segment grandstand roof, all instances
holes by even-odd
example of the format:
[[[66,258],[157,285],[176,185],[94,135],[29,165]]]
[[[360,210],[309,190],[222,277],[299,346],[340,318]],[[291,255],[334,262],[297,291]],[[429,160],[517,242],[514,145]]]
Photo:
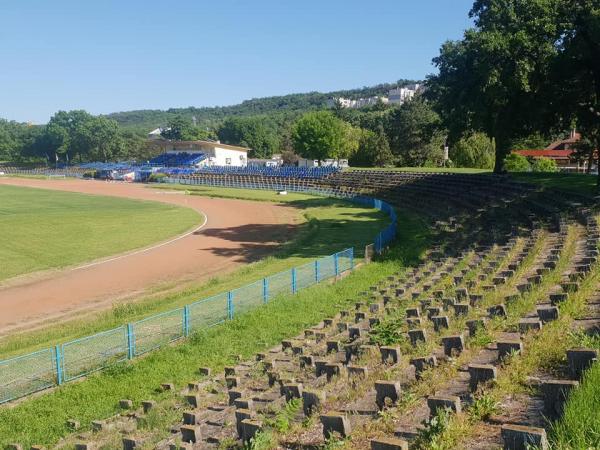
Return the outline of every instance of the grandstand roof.
[[[195,145],[224,148],[230,150],[248,152],[250,149],[246,147],[231,145],[218,142],[219,141],[199,140],[186,141],[161,139],[155,141],[157,144],[166,146],[175,144],[184,145]]]
[[[565,150],[547,149],[531,149],[529,150],[515,150],[512,152],[522,156],[529,157],[544,157],[554,159],[564,159],[568,160],[574,151],[569,149]]]

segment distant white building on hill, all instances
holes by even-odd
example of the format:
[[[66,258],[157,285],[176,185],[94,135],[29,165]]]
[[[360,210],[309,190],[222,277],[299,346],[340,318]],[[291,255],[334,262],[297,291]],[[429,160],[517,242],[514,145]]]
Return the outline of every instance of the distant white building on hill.
[[[400,105],[413,98],[417,93],[422,92],[423,88],[422,84],[412,84],[404,87],[388,90],[388,97],[382,96],[376,96],[365,98],[351,99],[340,97],[334,97],[327,100],[327,105],[330,109],[338,105],[342,108],[357,109],[369,106],[373,106],[379,103]]]

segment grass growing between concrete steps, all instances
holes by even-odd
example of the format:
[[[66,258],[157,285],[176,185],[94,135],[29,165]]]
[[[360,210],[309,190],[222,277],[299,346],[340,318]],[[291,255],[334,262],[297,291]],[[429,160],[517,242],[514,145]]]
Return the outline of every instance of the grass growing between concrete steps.
[[[246,358],[266,349],[352,304],[358,293],[365,290],[377,280],[397,271],[407,264],[413,264],[420,258],[428,244],[428,236],[418,220],[401,222],[398,243],[382,260],[363,267],[348,277],[335,284],[314,286],[295,295],[281,297],[264,306],[230,321],[193,336],[189,341],[151,353],[147,357],[114,366],[107,370],[93,375],[79,383],[67,384],[58,389],[24,401],[12,407],[8,405],[0,409],[0,448],[12,442],[19,442],[26,448],[33,444],[52,445],[70,433],[66,425],[68,418],[80,421],[84,430],[89,429],[91,421],[110,417],[119,412],[118,401],[123,398],[132,399],[137,408],[145,399],[168,400],[173,394],[155,392],[161,382],[173,382],[179,390],[188,382],[198,378],[198,368],[202,366],[210,367],[216,372],[233,362],[232,355],[241,355]]]
[[[585,373],[580,387],[572,391],[565,408],[563,417],[552,428],[550,437],[553,447],[560,450],[596,448],[600,447],[600,364],[596,363]],[[600,339],[591,346],[600,350]]]
[[[203,298],[240,287],[260,279],[350,247],[355,248],[357,258],[361,257],[365,245],[374,241],[376,234],[390,222],[387,216],[379,211],[354,205],[347,202],[326,198],[305,196],[291,201],[302,211],[304,222],[297,226],[290,241],[281,245],[274,255],[247,265],[227,275],[213,278],[203,283],[191,284],[184,288],[168,285],[144,297],[115,304],[112,309],[42,328],[34,331],[12,335],[0,340],[0,359],[30,352],[113,328],[165,311],[177,308]],[[420,220],[414,216],[399,211],[400,227],[412,235],[420,232]],[[251,196],[264,191],[237,191]]]
[[[551,188],[567,192],[588,196],[593,196],[599,193],[596,187],[597,177],[592,175],[572,173],[514,173],[510,175],[517,180],[533,184],[537,184],[547,188]]]

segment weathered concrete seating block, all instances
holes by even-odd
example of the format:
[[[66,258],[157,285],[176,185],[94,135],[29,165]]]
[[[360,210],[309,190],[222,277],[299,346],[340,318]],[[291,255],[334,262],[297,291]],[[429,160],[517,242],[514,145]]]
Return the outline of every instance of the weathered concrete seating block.
[[[383,409],[386,405],[386,401],[391,404],[395,404],[399,400],[401,393],[400,382],[396,382],[381,380],[375,382],[376,399],[376,403],[379,409]]]
[[[484,295],[476,293],[478,294],[471,294],[469,297],[469,301],[471,306],[475,307],[476,306],[483,301],[483,296]]]
[[[196,394],[189,394],[184,397],[187,404],[194,408],[198,408],[198,407],[200,403],[201,399],[200,395]]]
[[[156,402],[153,400],[146,400],[148,401],[143,401],[141,402],[144,414],[146,414],[151,411],[150,410],[156,406]]]
[[[243,437],[243,433],[242,422],[247,419],[252,419],[253,415],[252,411],[245,409],[237,409],[235,412],[236,425],[236,429],[238,436],[240,439]]]
[[[200,366],[199,371],[200,376],[207,377],[211,375],[211,369],[208,367],[201,367]]]
[[[368,375],[368,369],[366,366],[362,366],[348,365],[347,368],[348,376],[351,377],[361,377],[366,378]]]
[[[93,443],[89,442],[80,442],[75,444],[75,450],[94,450],[96,447]]]
[[[533,283],[526,282],[528,283],[524,283],[517,285],[517,290],[521,293],[525,293],[532,290],[533,285],[531,284]]]
[[[315,339],[317,343],[321,342],[326,339],[327,335],[326,333],[322,332],[316,332],[315,335]]]
[[[429,284],[424,284],[422,288],[424,292],[427,292],[431,290],[432,286],[432,285],[428,283]]]
[[[579,385],[579,381],[563,380],[549,380],[542,383],[540,387],[544,400],[545,413],[547,417],[554,420],[559,418],[562,416],[565,404],[571,391]]]
[[[342,310],[341,312],[340,310],[340,317],[342,318],[346,318],[350,316],[350,312],[346,310]]]
[[[11,443],[6,446],[6,448],[9,450],[23,450],[23,446],[21,444],[15,443]]]
[[[355,315],[355,323],[359,323],[365,320],[367,316],[365,312],[356,312]]]
[[[304,347],[303,347],[300,345],[294,345],[292,348],[292,354],[295,355],[301,355],[303,352],[304,354]]]
[[[325,392],[312,390],[307,390],[302,392],[303,408],[304,416],[308,417],[317,412],[321,409],[321,405],[325,402],[326,396]]]
[[[331,327],[333,325],[334,321],[334,319],[332,318],[325,318],[323,321],[324,327]]]
[[[395,438],[377,438],[370,441],[371,450],[408,450],[408,442],[404,440]]]
[[[94,420],[96,421],[92,421],[91,426],[92,424],[92,431],[96,432],[107,431],[113,428],[113,424],[104,421],[98,420]]]
[[[506,305],[511,305],[518,302],[521,298],[521,295],[519,294],[510,294],[506,296],[505,296],[504,300]]]
[[[261,421],[249,419],[244,419],[241,423],[242,433],[241,438],[245,443],[249,443],[255,437],[257,433],[261,431],[263,425]]]
[[[467,327],[469,332],[469,336],[473,337],[474,336],[475,336],[478,331],[478,330],[485,329],[487,323],[485,318],[481,318],[479,319],[475,319],[467,321],[466,324]]]
[[[243,393],[241,391],[237,390],[229,390],[228,393],[228,399],[229,405],[234,405],[235,400],[243,397]],[[270,384],[271,386],[275,383],[273,381],[273,384]],[[269,384],[270,382],[272,380],[269,380]]]
[[[344,367],[343,364],[339,363],[329,363],[331,364],[326,364],[324,369],[327,376],[327,380],[329,381],[335,376],[340,376],[342,372]]]
[[[184,411],[183,414],[183,424],[186,425],[197,425],[201,423],[202,417],[201,413],[197,411]]]
[[[133,450],[134,448],[138,448],[141,444],[141,442],[140,442],[134,438],[129,437],[125,437],[122,439],[123,445],[123,450]]]
[[[418,299],[420,297],[421,293],[422,292],[414,291],[416,292],[412,292],[411,297],[414,300]]]
[[[381,307],[379,303],[373,303],[369,305],[369,312],[372,314],[378,313],[380,311]]]
[[[527,281],[530,283],[534,285],[537,285],[542,283],[542,276],[540,275],[534,275],[529,277],[528,276]]]
[[[431,306],[433,302],[434,301],[430,298],[426,298],[428,299],[421,299],[419,303],[420,303],[420,306],[421,310],[425,310]]]
[[[458,316],[464,316],[468,315],[470,307],[470,305],[466,303],[457,303],[453,305],[455,315]]]
[[[557,265],[555,261],[545,261],[543,264],[544,268],[547,268],[552,270],[556,268],[556,264]]]
[[[448,356],[457,355],[461,353],[465,348],[464,337],[461,335],[457,335],[453,336],[449,336],[442,338],[442,342],[444,349],[444,353]]]
[[[490,317],[506,317],[507,313],[506,306],[503,304],[499,304],[488,308],[488,313]]]
[[[427,370],[437,366],[437,359],[435,355],[429,355],[431,356],[414,358],[410,360],[410,364],[415,367],[415,375],[417,379],[420,379],[421,373]]]
[[[165,391],[173,391],[175,388],[173,383],[161,383],[160,388],[160,390]]]
[[[316,360],[314,361],[315,371],[315,377],[319,377],[326,373],[325,368],[325,366],[330,362],[326,360]]]
[[[300,357],[300,366],[301,368],[312,367],[314,363],[314,359],[313,356],[309,355],[303,355],[301,356]]]
[[[183,425],[180,429],[181,434],[181,438],[183,442],[196,443],[201,441],[201,433],[200,426],[194,425]]]
[[[359,339],[362,335],[362,329],[359,327],[349,327],[348,331],[348,335],[350,340],[354,340]]]
[[[406,321],[408,327],[412,329],[417,328],[419,328],[423,326],[423,322],[421,318],[407,318]]]
[[[431,396],[427,398],[427,404],[430,411],[430,417],[434,417],[437,413],[439,409],[440,410],[448,409],[455,413],[459,413],[462,411],[460,398],[456,396],[443,397],[439,396]]]
[[[419,308],[407,308],[406,311],[406,317],[409,318],[419,318],[420,316],[420,312]]]
[[[543,323],[547,323],[559,319],[559,309],[555,305],[550,307],[537,307],[537,314],[539,318]]]
[[[563,302],[566,302],[569,298],[569,294],[566,292],[560,292],[562,293],[554,294],[550,294],[550,301],[553,305],[557,305]]]
[[[430,318],[434,316],[438,316],[441,315],[442,309],[439,307],[428,307],[427,310],[427,317]]]
[[[531,427],[516,425],[505,425],[501,427],[501,435],[504,442],[504,450],[527,450],[531,448],[535,448],[539,450],[546,450],[549,448],[545,430],[542,428]]]
[[[231,366],[229,366],[224,368],[224,373],[226,377],[233,376],[237,375],[236,374],[236,368]]]
[[[234,406],[238,409],[242,409],[253,410],[254,408],[254,402],[252,398],[246,397],[248,398],[238,398],[234,400]]]
[[[340,351],[340,345],[339,341],[335,340],[336,341],[332,340],[326,342],[326,351],[327,353],[336,352]]]
[[[364,309],[365,303],[361,302],[356,302],[355,305],[355,310],[357,310],[357,311],[362,309],[363,307]]]
[[[499,359],[502,359],[508,356],[512,353],[521,353],[523,350],[523,343],[519,340],[506,340],[497,342],[498,356]]]
[[[496,291],[496,286],[492,284],[484,284],[486,285],[482,285],[482,290],[486,292]]]
[[[444,294],[444,291],[442,290],[435,290],[432,294],[434,298],[439,299],[443,298]]]
[[[492,280],[492,281],[494,285],[501,285],[506,284],[508,278],[500,276],[498,277],[494,277]]]
[[[598,359],[598,351],[594,349],[582,348],[575,348],[567,350],[567,358],[570,376],[575,379],[581,379],[583,372],[591,367]]]
[[[47,450],[47,447],[40,445],[34,444],[30,446],[30,450]]]
[[[442,301],[443,306],[445,310],[448,310],[454,306],[454,305],[457,301],[456,299],[452,297],[447,297],[449,298],[443,298]]]
[[[528,318],[530,319],[523,319],[519,321],[519,330],[522,334],[526,333],[530,331],[537,331],[541,330],[542,326],[542,322],[538,319],[532,318]]]
[[[381,346],[380,349],[381,359],[384,364],[397,364],[400,360],[400,350],[398,347],[390,346]]]
[[[439,332],[443,329],[448,329],[449,327],[449,318],[446,316],[432,316],[431,320],[434,326],[434,331]]]
[[[469,295],[468,292],[469,291],[465,288],[459,288],[455,290],[456,299],[457,298],[460,302],[460,300],[467,299]]]
[[[123,409],[129,409],[133,408],[133,404],[132,400],[126,399],[122,399],[120,400],[119,401],[119,407]]]
[[[471,390],[476,390],[480,382],[481,383],[485,383],[496,379],[497,375],[497,370],[495,366],[487,364],[470,364],[468,367],[470,378],[470,386]]]
[[[283,385],[282,390],[287,402],[297,398],[302,398],[303,385],[299,383],[289,383]]]
[[[323,426],[323,432],[325,439],[329,439],[333,437],[337,434],[344,438],[348,437],[351,432],[351,428],[350,423],[348,419],[345,415],[336,413],[331,413],[329,414],[321,415],[320,420]]]
[[[305,331],[304,329],[304,334],[305,338],[310,339],[308,338],[313,338],[315,335],[315,330],[310,329],[306,329]]]
[[[80,422],[76,420],[72,419],[68,419],[66,422],[67,426],[71,431],[75,431],[80,429]],[[144,412],[148,412],[145,409],[144,407]],[[155,403],[153,402],[152,402],[153,404]],[[144,403],[143,401],[142,404]]]
[[[565,282],[561,283],[561,287],[563,291],[568,293],[571,292],[577,292],[579,289],[579,283],[575,281],[568,281],[570,282]]]
[[[463,281],[464,277],[462,276],[454,276],[453,279],[453,281],[455,285],[459,285]]]
[[[272,371],[274,370],[276,366],[276,362],[274,361],[268,361],[264,360],[266,361],[262,361],[262,366],[264,371],[269,372],[267,371]]]
[[[293,344],[292,341],[288,340],[284,340],[281,342],[282,350],[283,351],[285,351],[292,348]]]
[[[228,389],[231,389],[240,386],[240,377],[230,376],[226,377],[225,376],[226,385]]]
[[[427,335],[425,330],[424,329],[421,329],[417,330],[410,330],[408,331],[408,335],[412,345],[416,346],[421,342],[426,342],[427,340]]]
[[[338,332],[342,332],[347,330],[348,328],[348,323],[344,322],[338,322],[337,325]]]

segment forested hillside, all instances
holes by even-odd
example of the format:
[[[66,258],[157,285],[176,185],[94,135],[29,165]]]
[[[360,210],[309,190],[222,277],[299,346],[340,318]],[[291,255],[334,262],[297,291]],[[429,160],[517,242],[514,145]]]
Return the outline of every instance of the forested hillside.
[[[315,92],[258,98],[244,101],[240,104],[229,106],[173,108],[166,110],[140,110],[112,113],[107,116],[116,121],[121,127],[134,129],[139,132],[143,130],[148,131],[157,127],[164,126],[174,117],[182,115],[190,118],[195,117],[198,125],[203,128],[216,129],[221,122],[228,117],[235,116],[266,115],[276,115],[296,117],[301,113],[325,108],[327,99],[334,97],[341,97],[355,99],[380,95],[386,95],[390,89],[407,85],[417,81],[401,79],[394,83],[385,83],[369,87],[323,93]]]

